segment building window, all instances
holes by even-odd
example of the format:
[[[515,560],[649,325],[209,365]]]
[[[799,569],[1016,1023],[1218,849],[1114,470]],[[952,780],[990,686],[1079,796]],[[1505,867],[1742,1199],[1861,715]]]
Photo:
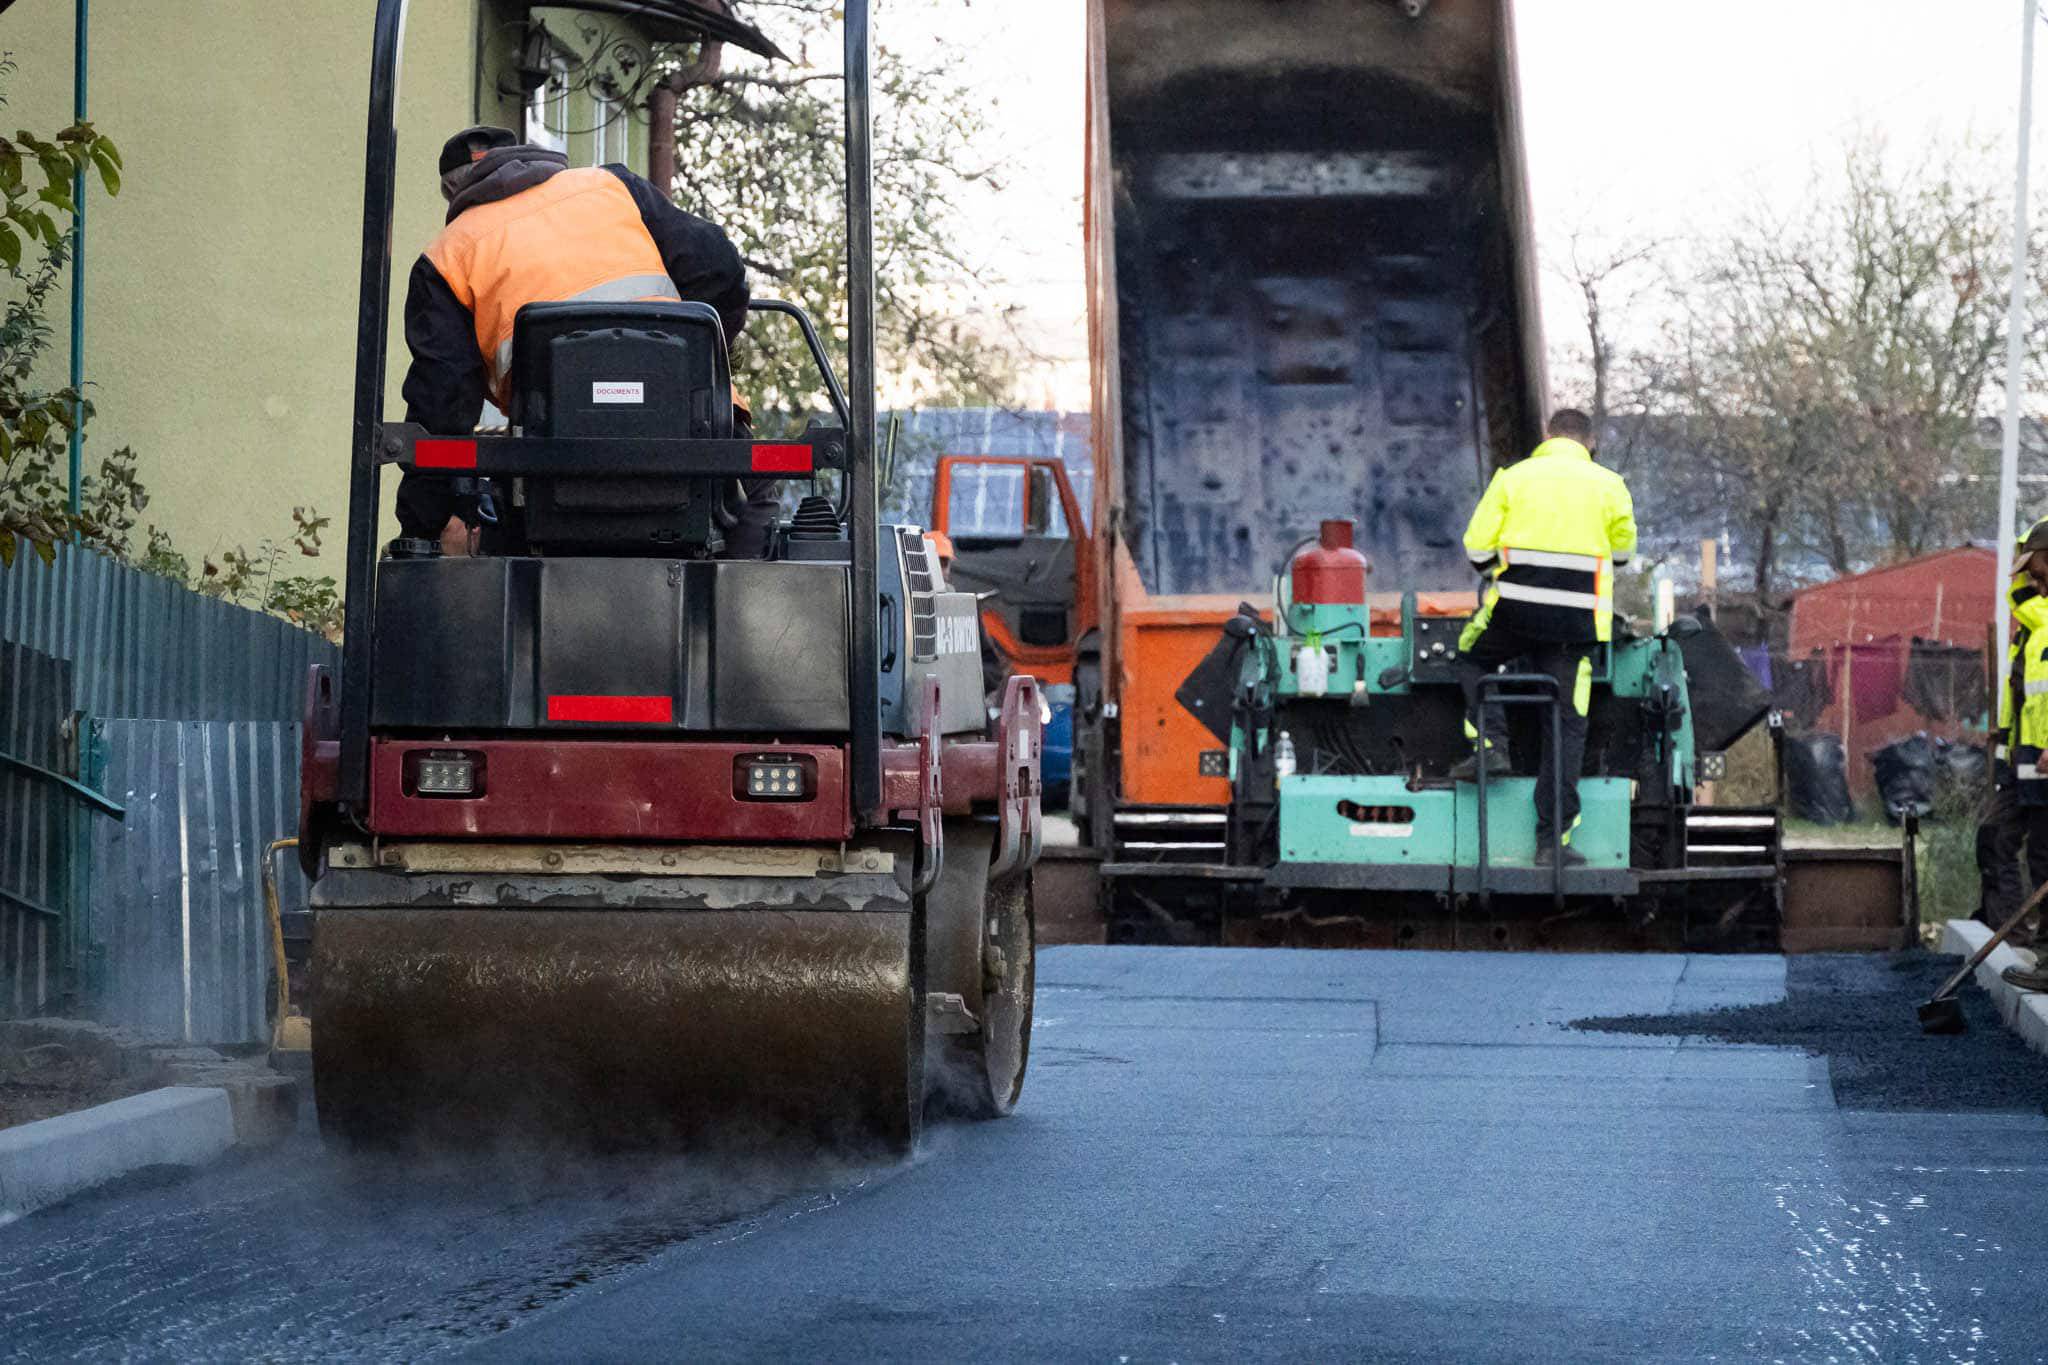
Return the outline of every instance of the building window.
[[[593,132],[593,164],[600,165],[629,163],[630,113],[623,104],[595,95],[593,102],[595,128]]]
[[[568,86],[568,62],[556,54],[548,62],[548,79],[528,96],[524,120],[523,138],[527,143],[565,153],[568,148],[569,103]]]

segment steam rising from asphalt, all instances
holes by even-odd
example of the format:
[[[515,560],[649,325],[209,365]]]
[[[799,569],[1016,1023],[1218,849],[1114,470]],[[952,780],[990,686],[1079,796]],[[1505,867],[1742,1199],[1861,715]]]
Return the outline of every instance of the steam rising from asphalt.
[[[5,1337],[38,1343],[38,1356],[118,1357],[139,1350],[169,1358],[319,1358],[344,1348],[350,1358],[413,1360],[476,1346],[588,1286],[692,1247],[767,1234],[791,1220],[825,1215],[908,1169],[900,1160],[854,1149],[804,1147],[763,1134],[678,1155],[639,1153],[600,1155],[510,1137],[486,1150],[422,1150],[401,1155],[349,1156],[321,1148],[307,1106],[299,1133],[278,1152],[123,1195],[123,1217],[108,1220],[101,1200],[43,1212],[22,1225],[31,1237],[0,1246],[0,1275],[9,1303],[0,1361],[12,1356]]]

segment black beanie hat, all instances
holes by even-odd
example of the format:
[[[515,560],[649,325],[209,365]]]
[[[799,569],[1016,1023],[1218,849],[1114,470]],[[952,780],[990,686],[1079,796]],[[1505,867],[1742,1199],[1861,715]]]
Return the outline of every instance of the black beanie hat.
[[[475,159],[474,153],[480,147],[485,150],[516,145],[519,139],[511,130],[490,126],[472,126],[456,134],[444,144],[439,160],[439,173],[444,176]]]

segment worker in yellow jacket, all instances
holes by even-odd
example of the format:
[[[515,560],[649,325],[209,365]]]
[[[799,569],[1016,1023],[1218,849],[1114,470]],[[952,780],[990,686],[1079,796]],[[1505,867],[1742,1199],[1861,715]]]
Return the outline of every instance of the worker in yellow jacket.
[[[2007,748],[2010,768],[1994,797],[1992,820],[2002,824],[2005,837],[1993,841],[2007,878],[2016,878],[2019,846],[2025,844],[2026,886],[2011,885],[1998,910],[2002,920],[2016,910],[2026,894],[2048,879],[2048,771],[2042,767],[2048,746],[2048,518],[2035,523],[2018,547],[2009,594],[2015,632],[2009,647],[2008,668],[1999,701],[2000,745]],[[2035,967],[2008,967],[2003,974],[2007,981],[2028,990],[2048,991],[2048,920],[2044,920],[2034,934]],[[1985,841],[1980,837],[1980,859]]]
[[[1633,555],[1637,536],[1632,501],[1622,477],[1592,460],[1592,423],[1582,411],[1562,408],[1551,417],[1544,441],[1529,457],[1496,473],[1473,513],[1463,540],[1471,561],[1489,579],[1480,607],[1460,639],[1460,670],[1468,709],[1468,731],[1479,743],[1475,755],[1451,771],[1457,780],[1474,780],[1483,761],[1490,776],[1511,771],[1503,707],[1479,705],[1480,679],[1514,662],[1555,679],[1561,703],[1561,752],[1552,753],[1547,722],[1536,786],[1537,865],[1581,865],[1585,859],[1568,845],[1580,811],[1577,784],[1582,771],[1594,654],[1598,644],[1612,639],[1614,571]],[[1564,774],[1561,813],[1552,803],[1554,772]]]

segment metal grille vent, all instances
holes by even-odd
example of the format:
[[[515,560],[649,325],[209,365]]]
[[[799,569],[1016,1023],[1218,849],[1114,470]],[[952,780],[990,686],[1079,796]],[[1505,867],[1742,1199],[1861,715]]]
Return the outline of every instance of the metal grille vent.
[[[898,527],[898,535],[910,605],[911,649],[913,662],[928,662],[936,657],[937,618],[934,597],[937,587],[930,544],[916,528]]]

